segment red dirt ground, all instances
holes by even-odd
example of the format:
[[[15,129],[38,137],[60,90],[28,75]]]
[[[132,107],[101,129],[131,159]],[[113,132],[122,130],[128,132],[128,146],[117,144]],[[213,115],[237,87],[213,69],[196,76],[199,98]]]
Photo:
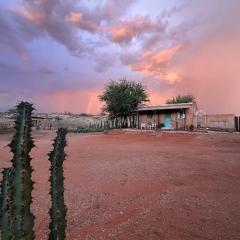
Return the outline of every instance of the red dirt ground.
[[[138,134],[134,133],[123,134],[109,134],[89,135],[69,134],[67,152],[68,156],[64,166],[65,170],[65,198],[68,209],[67,220],[68,224],[67,233],[67,239],[77,239],[92,240],[96,239],[121,240],[221,240],[240,240],[240,135],[224,134],[199,135],[177,134],[154,135],[147,133]],[[49,218],[48,217],[48,210],[50,206],[49,193],[49,163],[46,155],[50,150],[54,133],[34,133],[37,147],[32,151],[33,161],[35,188],[33,194],[33,211],[36,216],[35,227],[37,239],[47,239]],[[8,167],[11,156],[8,148],[2,148],[10,142],[11,135],[0,135],[0,167]]]

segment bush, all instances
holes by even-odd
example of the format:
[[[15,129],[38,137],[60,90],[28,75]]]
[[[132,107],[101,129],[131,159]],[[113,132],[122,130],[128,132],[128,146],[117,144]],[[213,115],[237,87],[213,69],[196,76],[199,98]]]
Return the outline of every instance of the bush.
[[[106,129],[102,128],[98,128],[88,127],[85,127],[80,126],[75,129],[69,130],[69,132],[78,133],[85,133],[98,132],[102,132]]]
[[[189,130],[192,131],[194,130],[194,125],[192,123],[189,127]]]
[[[165,125],[164,123],[159,123],[157,127],[157,128],[161,129],[166,126]]]

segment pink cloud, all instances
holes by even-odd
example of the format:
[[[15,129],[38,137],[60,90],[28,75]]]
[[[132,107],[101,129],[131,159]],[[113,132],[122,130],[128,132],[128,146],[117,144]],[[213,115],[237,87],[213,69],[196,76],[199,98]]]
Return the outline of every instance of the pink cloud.
[[[129,16],[129,4],[135,0],[119,0],[89,1],[86,5],[85,1],[71,1],[49,0],[34,1],[30,0],[21,0],[13,3],[9,1],[11,12],[4,8],[0,9],[0,49],[3,63],[0,67],[3,85],[10,88],[22,89],[26,86],[33,95],[39,91],[34,85],[35,81],[42,81],[42,92],[47,91],[53,86],[52,82],[60,82],[55,85],[56,92],[44,95],[44,105],[53,111],[91,111],[95,112],[98,107],[97,90],[56,90],[64,86],[71,89],[82,84],[82,89],[86,88],[85,84],[79,76],[79,81],[71,81],[68,75],[65,80],[58,64],[51,63],[49,68],[42,66],[41,54],[47,59],[50,53],[49,45],[40,53],[38,46],[33,40],[37,39],[58,42],[67,48],[72,55],[82,57],[73,59],[71,55],[69,75],[74,74],[82,67],[83,76],[91,72],[92,84],[103,85],[105,78],[116,78],[131,75],[142,78],[154,91],[153,102],[162,101],[177,94],[191,93],[196,96],[200,107],[209,112],[236,112],[240,114],[238,101],[240,84],[239,62],[240,42],[240,28],[236,27],[240,20],[239,14],[240,0],[187,1],[182,8],[173,7],[169,14],[161,14],[162,18],[152,16],[148,8],[153,2],[158,6],[158,1],[144,1],[146,8],[142,9],[141,16]],[[67,52],[60,56],[61,52],[60,48],[58,59],[68,62]],[[98,73],[94,72],[92,65],[96,64]],[[150,81],[158,83],[157,88]],[[99,71],[104,76],[101,81]],[[159,2],[159,10],[163,6]],[[16,60],[16,52],[20,57]],[[38,60],[35,56],[41,56]],[[18,96],[26,96],[25,93]],[[40,102],[40,96],[36,101]],[[118,64],[120,59],[122,65]],[[59,72],[54,71],[55,67]],[[33,47],[29,44],[33,42]]]
[[[128,63],[131,69],[131,70],[136,71],[140,73],[145,76],[151,76],[157,79],[164,80],[168,81],[169,83],[173,83],[179,80],[179,74],[177,70],[176,69],[172,69],[170,68],[170,64],[172,60],[182,47],[181,45],[176,45],[176,46],[162,50],[146,52],[141,56],[139,55],[132,59],[131,63]]]
[[[74,25],[79,28],[86,30],[90,32],[93,32],[97,30],[98,25],[92,21],[88,20],[83,13],[79,12],[77,12],[71,11],[65,18],[68,22]]]
[[[146,33],[152,33],[156,32],[160,33],[164,31],[165,27],[163,23],[160,20],[155,22],[151,20],[148,16],[138,16],[130,18],[121,21],[117,24],[110,27],[106,30],[109,32],[109,39],[114,42],[119,43],[127,43],[131,42],[132,38],[139,37]]]
[[[41,103],[42,106],[49,111],[64,112],[66,111],[74,113],[81,113],[83,112],[88,113],[92,113],[96,114],[101,112],[102,103],[100,103],[98,99],[98,95],[100,94],[100,90],[87,90],[77,89],[75,90],[60,90],[53,92],[48,93],[43,96]]]
[[[79,13],[71,11],[65,18],[65,19],[71,23],[76,24],[82,21],[83,17],[83,14],[81,13]]]
[[[21,16],[27,20],[35,24],[41,24],[44,20],[45,16],[43,12],[36,10],[38,9],[27,8],[22,5],[12,5],[9,9],[13,12]]]
[[[240,80],[239,82],[240,77],[239,64],[240,58],[238,53],[240,52],[240,34],[236,34],[235,32],[230,33],[225,31],[225,34],[210,35],[203,38],[192,46],[185,49],[185,51],[180,53],[177,58],[175,64],[177,67],[181,68],[181,81],[172,87],[176,93],[190,93],[194,94],[199,102],[199,107],[210,113],[231,113],[240,114],[238,97],[239,99]]]

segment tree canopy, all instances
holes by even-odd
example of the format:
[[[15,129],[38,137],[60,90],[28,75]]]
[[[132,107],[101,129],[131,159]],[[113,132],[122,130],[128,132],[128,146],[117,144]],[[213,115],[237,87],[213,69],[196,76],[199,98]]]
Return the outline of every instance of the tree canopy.
[[[166,104],[170,104],[185,103],[190,103],[195,101],[195,97],[193,95],[189,94],[187,95],[179,95],[175,97],[171,98],[173,99],[168,99],[166,102]]]
[[[143,85],[134,81],[130,81],[125,79],[121,79],[117,81],[111,81],[106,84],[102,95],[99,96],[100,101],[106,102],[103,111],[109,113],[110,118],[115,119],[117,118],[126,119],[131,116],[136,109],[138,105],[139,104],[148,101],[148,95]]]

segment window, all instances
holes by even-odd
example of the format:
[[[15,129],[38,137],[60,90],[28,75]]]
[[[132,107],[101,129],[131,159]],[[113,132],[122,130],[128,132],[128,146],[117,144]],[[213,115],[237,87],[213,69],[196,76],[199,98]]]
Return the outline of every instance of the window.
[[[186,114],[183,112],[177,112],[177,119],[185,119],[186,118]]]
[[[147,116],[148,119],[152,119],[153,117],[153,113],[148,113]]]

